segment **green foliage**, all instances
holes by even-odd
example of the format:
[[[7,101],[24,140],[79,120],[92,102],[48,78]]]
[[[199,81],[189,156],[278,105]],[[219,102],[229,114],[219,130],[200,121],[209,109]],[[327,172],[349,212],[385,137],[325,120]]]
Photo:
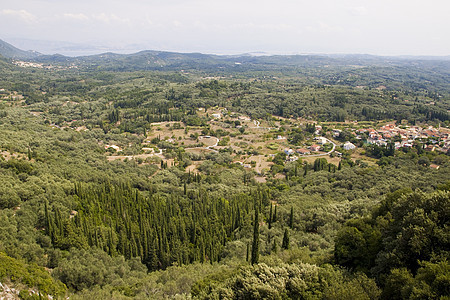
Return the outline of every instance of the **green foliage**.
[[[390,274],[387,280],[388,289],[387,293],[393,293],[397,286],[404,284],[413,277],[407,274],[417,274],[416,279],[421,280],[425,275],[418,276],[427,270],[422,268],[434,266],[431,262],[437,258],[448,258],[449,240],[448,226],[450,207],[450,193],[439,191],[428,195],[420,192],[408,193],[406,189],[388,196],[381,206],[375,212],[371,218],[348,221],[345,227],[341,229],[336,240],[335,257],[337,263],[350,268],[373,273],[381,278],[385,275]],[[447,262],[443,261],[442,266],[446,266]]]
[[[0,281],[9,280],[16,284],[21,284],[25,285],[26,289],[36,289],[43,296],[51,295],[54,297],[63,297],[66,293],[67,289],[65,285],[51,277],[49,273],[45,269],[34,264],[27,264],[19,260],[10,257],[0,251]],[[28,292],[24,290],[23,295],[28,295]]]
[[[251,264],[257,264],[259,261],[260,242],[259,235],[259,214],[257,208],[255,211],[255,215],[253,223],[253,237],[251,253]]]
[[[220,260],[224,245],[227,240],[232,238],[234,233],[239,230],[245,221],[250,207],[261,202],[262,193],[256,193],[249,195],[237,195],[227,200],[222,198],[212,201],[207,193],[201,191],[197,193],[189,193],[188,198],[175,195],[163,197],[155,193],[145,197],[128,186],[117,186],[106,184],[98,188],[92,188],[79,185],[75,186],[75,199],[78,199],[78,214],[70,221],[64,221],[58,210],[54,214],[46,213],[46,228],[55,246],[65,250],[71,247],[82,248],[86,245],[98,247],[111,255],[121,254],[127,258],[140,257],[150,270],[165,268],[176,262],[180,265],[195,262],[216,261]]]
[[[240,269],[238,274],[230,276],[228,279],[221,282],[211,282],[210,286],[197,293],[199,299],[350,299],[379,299],[380,291],[374,281],[361,274],[354,276],[348,276],[343,272],[328,265],[323,267],[301,263],[297,264],[289,264],[281,263],[276,266],[271,266],[263,263],[252,266],[247,266]]]
[[[340,58],[294,56],[288,57],[244,57],[242,65],[235,65],[235,58],[221,58],[193,54],[145,53],[136,55],[82,58],[76,61],[78,69],[56,70],[19,68],[0,58],[2,97],[18,92],[25,97],[23,102],[6,97],[0,107],[0,249],[38,278],[44,278],[42,266],[53,269],[52,277],[65,282],[76,298],[93,299],[151,298],[156,299],[199,297],[298,299],[378,299],[380,291],[371,276],[379,282],[386,298],[436,298],[448,295],[448,198],[445,193],[430,194],[436,190],[448,191],[448,157],[425,151],[420,144],[408,151],[394,151],[393,147],[367,146],[366,155],[379,158],[377,165],[362,166],[344,155],[337,169],[323,158],[311,163],[286,163],[285,153],[276,154],[266,183],[256,183],[253,172],[231,163],[237,158],[231,147],[216,153],[191,153],[176,145],[157,137],[150,142],[164,150],[163,154],[143,159],[111,160],[112,149],[105,150],[105,145],[118,145],[125,156],[142,154],[142,142],[159,129],[155,122],[171,122],[163,130],[183,130],[181,121],[190,126],[183,132],[195,141],[200,133],[220,137],[222,145],[229,144],[229,137],[246,140],[255,130],[231,118],[235,112],[268,122],[270,127],[283,126],[264,135],[265,141],[281,133],[289,139],[267,146],[276,150],[302,143],[314,133],[316,121],[407,119],[411,124],[424,121],[448,126],[449,87],[447,62],[370,59]],[[226,117],[209,125],[210,107],[218,107]],[[304,126],[290,126],[291,119],[277,119],[273,115],[288,118],[305,118]],[[333,248],[335,261],[349,269],[350,273],[329,265]],[[343,129],[340,139],[353,140],[352,131]],[[184,169],[196,161],[196,174],[184,173]],[[5,259],[6,271],[21,269]],[[73,59],[57,62],[47,56],[47,62],[64,65]],[[269,213],[268,218],[254,219],[254,214]],[[258,155],[257,151],[248,146],[246,155]],[[439,165],[439,170],[427,168],[432,162]],[[324,135],[332,125],[322,124]],[[275,202],[271,214],[267,206]],[[222,78],[213,81],[204,77]],[[215,124],[225,124],[222,130]]]
[[[446,260],[435,262],[423,262],[417,272],[415,277],[405,268],[393,269],[386,279],[386,285],[383,291],[383,298],[390,299],[446,299],[450,294],[450,263]]]
[[[110,257],[107,253],[97,249],[89,251],[83,250],[71,249],[69,255],[60,262],[54,273],[55,277],[63,282],[72,290],[79,291],[97,286],[102,287],[109,284],[115,284],[115,289],[131,296],[136,294],[136,289],[128,291],[129,285],[132,281],[145,276],[147,272],[146,268],[134,259],[126,261],[123,256]]]
[[[282,244],[281,248],[286,250],[290,248],[290,243],[289,232],[287,228],[286,228],[284,232],[282,243]]]

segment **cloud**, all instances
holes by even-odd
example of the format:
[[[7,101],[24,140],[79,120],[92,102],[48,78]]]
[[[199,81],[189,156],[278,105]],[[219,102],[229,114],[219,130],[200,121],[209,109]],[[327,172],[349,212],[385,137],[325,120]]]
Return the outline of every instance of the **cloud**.
[[[111,24],[112,23],[130,23],[130,20],[127,18],[121,18],[114,14],[99,13],[101,14],[96,14],[92,15],[93,18],[97,20],[101,21],[105,23]]]
[[[0,15],[14,17],[14,18],[18,18],[25,22],[30,23],[35,23],[33,22],[37,21],[37,17],[34,15],[25,10],[17,10],[7,9],[4,9],[0,10]]]
[[[70,13],[64,13],[63,16],[64,18],[76,20],[81,21],[85,21],[89,19],[89,17],[84,14],[80,13],[76,14]]]

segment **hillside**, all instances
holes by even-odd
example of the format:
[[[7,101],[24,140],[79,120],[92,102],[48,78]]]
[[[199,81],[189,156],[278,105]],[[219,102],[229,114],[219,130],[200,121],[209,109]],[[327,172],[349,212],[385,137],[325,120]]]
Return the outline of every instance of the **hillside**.
[[[391,90],[398,90],[404,88],[414,91],[425,90],[442,93],[450,90],[450,61],[444,57],[427,58],[401,57],[386,57],[366,55],[284,55],[262,56],[240,55],[229,56],[225,55],[213,55],[197,53],[180,53],[148,50],[132,54],[124,54],[106,53],[88,56],[70,57],[58,54],[50,55],[41,55],[37,53],[20,50],[9,44],[1,42],[0,54],[7,58],[18,58],[61,69],[76,67],[81,70],[91,72],[105,71],[112,72],[159,71],[187,72],[202,76],[206,74],[219,77],[254,78],[278,78],[287,76],[296,80],[300,79],[309,84],[342,85],[357,87],[378,88],[383,86]]]
[[[2,40],[0,40],[0,55],[6,58],[21,59],[33,59],[41,55],[41,54],[35,51],[26,51],[19,49],[8,43]]]
[[[127,55],[109,53],[75,58],[58,55],[35,57],[29,65],[0,58],[0,165],[0,295],[18,293],[23,299],[48,295],[73,299],[446,299],[450,293],[449,269],[450,137],[450,86],[448,62],[408,60],[366,56],[223,56],[150,51]]]

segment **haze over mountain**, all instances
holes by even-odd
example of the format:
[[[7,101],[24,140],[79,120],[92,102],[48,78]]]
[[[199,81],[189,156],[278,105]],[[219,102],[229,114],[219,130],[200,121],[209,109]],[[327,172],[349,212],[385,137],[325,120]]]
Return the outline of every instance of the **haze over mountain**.
[[[233,54],[260,51],[276,54],[311,53],[365,53],[379,55],[450,55],[449,28],[450,2],[441,0],[434,0],[428,3],[422,1],[388,0],[373,1],[349,0],[292,1],[284,0],[243,1],[191,0],[149,1],[131,0],[125,5],[120,1],[108,1],[102,0],[80,1],[75,5],[69,1],[42,0],[38,2],[30,0],[18,0],[5,3],[0,10],[0,36],[10,42],[17,38],[48,41],[66,41],[73,44],[101,46],[107,45],[109,49],[128,49],[128,45],[142,45],[135,51],[149,49],[182,52],[195,52],[225,54]]]
[[[1,55],[7,58],[26,59],[36,58],[38,56],[43,55],[40,53],[35,51],[29,50],[31,51],[26,51],[19,49],[8,43],[1,40],[0,41],[0,55]]]
[[[12,39],[18,43],[12,44],[4,40],[0,39],[0,54],[6,58],[25,59],[37,59],[41,61],[50,61],[56,59],[61,62],[61,59],[66,62],[83,57],[83,60],[102,60],[114,58],[135,57],[151,53],[178,55],[193,55],[197,58],[202,54],[204,59],[214,57],[221,60],[226,59],[230,59],[234,62],[232,58],[243,58],[247,62],[251,56],[253,62],[258,61],[257,56],[264,61],[270,57],[278,57],[278,62],[280,58],[308,56],[311,57],[326,57],[336,59],[352,59],[373,61],[375,59],[386,59],[425,60],[450,60],[450,55],[446,56],[416,56],[412,55],[394,56],[380,56],[364,54],[316,54],[312,53],[304,54],[297,53],[287,54],[283,54],[260,51],[241,53],[237,53],[232,55],[197,53],[185,53],[144,49],[142,45],[137,44],[124,46],[121,48],[74,43],[58,41],[48,41],[21,39]],[[33,49],[26,51],[21,49]],[[292,62],[287,63],[292,65]]]

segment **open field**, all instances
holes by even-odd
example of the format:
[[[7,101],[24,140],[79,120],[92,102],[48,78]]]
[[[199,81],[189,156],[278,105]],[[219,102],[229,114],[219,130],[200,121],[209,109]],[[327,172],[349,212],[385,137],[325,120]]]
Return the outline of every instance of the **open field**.
[[[273,159],[278,153],[282,153],[288,149],[307,149],[316,144],[316,135],[309,134],[302,129],[307,124],[318,124],[301,119],[275,118],[268,120],[253,120],[249,117],[238,113],[228,112],[221,108],[210,108],[207,112],[203,111],[198,112],[199,117],[210,118],[206,126],[188,126],[182,122],[160,122],[151,124],[151,128],[141,145],[142,153],[131,155],[121,155],[122,149],[106,157],[109,161],[116,160],[140,160],[140,163],[152,163],[158,165],[160,160],[176,165],[178,161],[174,152],[183,151],[192,155],[197,155],[197,159],[185,168],[186,172],[197,173],[207,154],[225,152],[231,155],[232,162],[240,164],[245,169],[253,171],[258,182],[265,182],[268,174],[274,164]],[[325,158],[328,163],[338,166],[342,158],[337,155],[330,155],[341,143],[328,132],[326,134],[330,147],[323,151],[313,151],[309,154],[301,155],[293,152],[291,160],[299,159],[302,164],[307,163],[312,165],[317,158]],[[377,160],[366,156],[362,148],[357,148],[347,153],[353,162],[359,161],[364,162],[368,165],[375,165]],[[359,123],[351,122],[330,122],[321,124],[331,128],[356,127]],[[293,145],[292,135],[295,130],[302,133],[300,141]],[[373,122],[364,122],[363,127],[377,125]],[[276,179],[282,174],[274,174]],[[335,150],[343,151],[340,147]],[[289,154],[286,161],[290,158]]]

